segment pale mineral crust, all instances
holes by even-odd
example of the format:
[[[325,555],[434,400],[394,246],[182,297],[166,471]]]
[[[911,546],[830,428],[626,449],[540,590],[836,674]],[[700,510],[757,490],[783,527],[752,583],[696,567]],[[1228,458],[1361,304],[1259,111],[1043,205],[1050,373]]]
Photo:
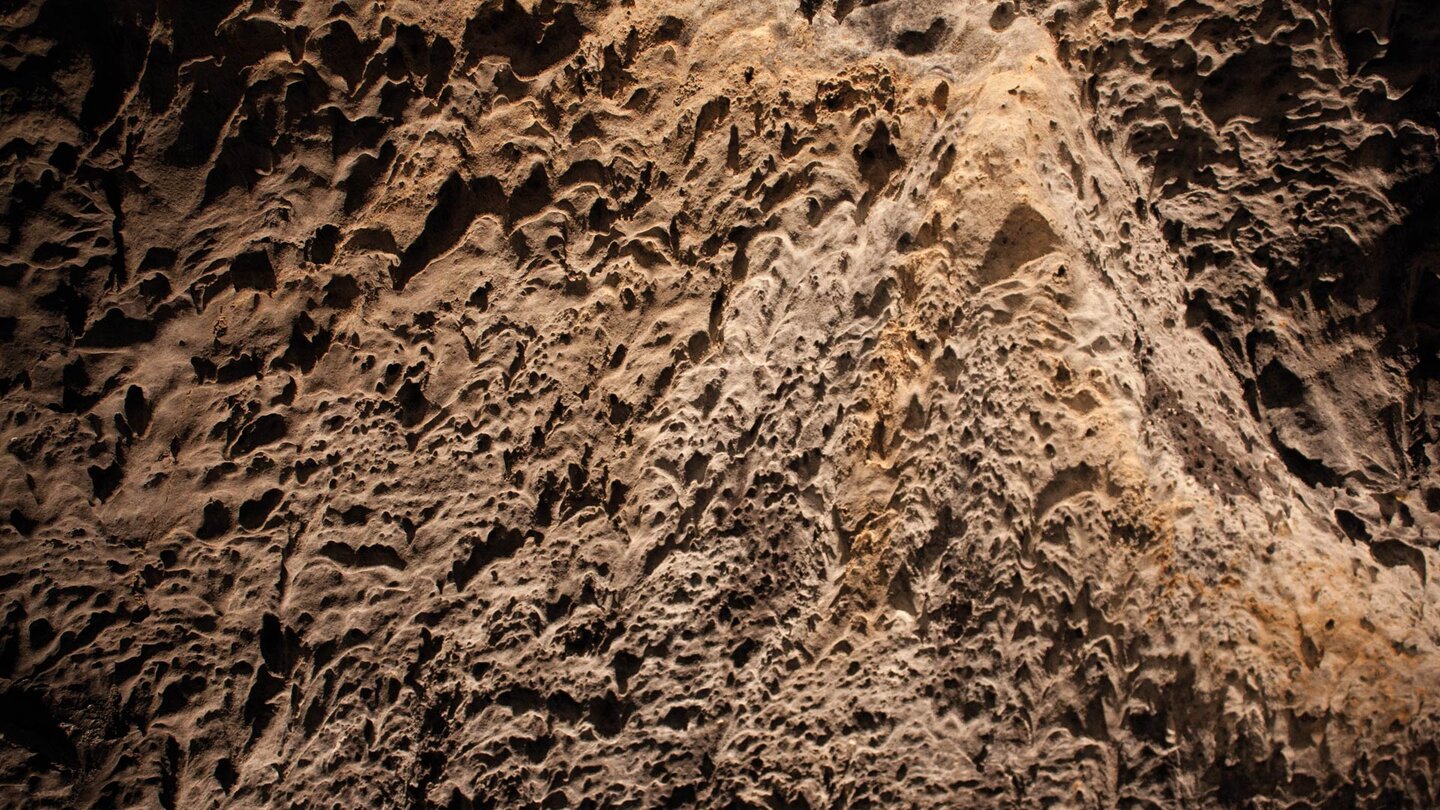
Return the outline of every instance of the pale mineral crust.
[[[1440,3],[1415,0],[5,0],[0,7],[0,807],[1352,808],[1440,806],[1440,337]]]

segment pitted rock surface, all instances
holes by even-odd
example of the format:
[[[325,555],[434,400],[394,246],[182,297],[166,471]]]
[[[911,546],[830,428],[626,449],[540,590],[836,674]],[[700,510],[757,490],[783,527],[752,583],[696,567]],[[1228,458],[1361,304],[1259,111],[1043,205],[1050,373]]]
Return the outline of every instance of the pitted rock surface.
[[[14,0],[0,10],[0,521],[0,804],[19,807],[1430,807],[1440,800],[1440,395],[1439,7],[1425,0],[463,0]]]

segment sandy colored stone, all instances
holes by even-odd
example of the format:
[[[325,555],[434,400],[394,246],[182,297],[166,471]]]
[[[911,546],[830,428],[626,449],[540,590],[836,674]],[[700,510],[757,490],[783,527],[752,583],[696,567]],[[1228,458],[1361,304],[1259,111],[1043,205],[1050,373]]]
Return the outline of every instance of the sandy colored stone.
[[[0,10],[0,234],[0,805],[22,807],[1425,807],[1440,804],[1440,589],[1431,576],[1440,540],[1440,243],[1436,226],[1440,15],[1426,0],[1006,0],[239,2],[26,0]]]

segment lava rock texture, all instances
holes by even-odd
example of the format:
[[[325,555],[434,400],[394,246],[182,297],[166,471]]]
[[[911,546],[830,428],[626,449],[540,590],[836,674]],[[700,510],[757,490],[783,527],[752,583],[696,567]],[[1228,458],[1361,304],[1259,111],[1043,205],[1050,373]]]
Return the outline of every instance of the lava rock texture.
[[[6,0],[0,22],[0,804],[21,807],[1436,807],[1440,790],[1440,403],[1440,4],[1417,0]]]

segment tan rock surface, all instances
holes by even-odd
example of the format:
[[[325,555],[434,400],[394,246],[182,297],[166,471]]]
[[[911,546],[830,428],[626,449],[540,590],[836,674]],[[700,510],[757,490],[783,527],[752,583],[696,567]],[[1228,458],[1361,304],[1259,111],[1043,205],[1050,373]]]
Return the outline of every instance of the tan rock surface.
[[[1436,228],[1440,10],[1421,0],[559,2],[18,0],[0,8],[0,155],[6,204],[0,263],[0,611],[0,802],[8,806],[1425,807],[1440,803],[1439,451],[1440,239]]]

